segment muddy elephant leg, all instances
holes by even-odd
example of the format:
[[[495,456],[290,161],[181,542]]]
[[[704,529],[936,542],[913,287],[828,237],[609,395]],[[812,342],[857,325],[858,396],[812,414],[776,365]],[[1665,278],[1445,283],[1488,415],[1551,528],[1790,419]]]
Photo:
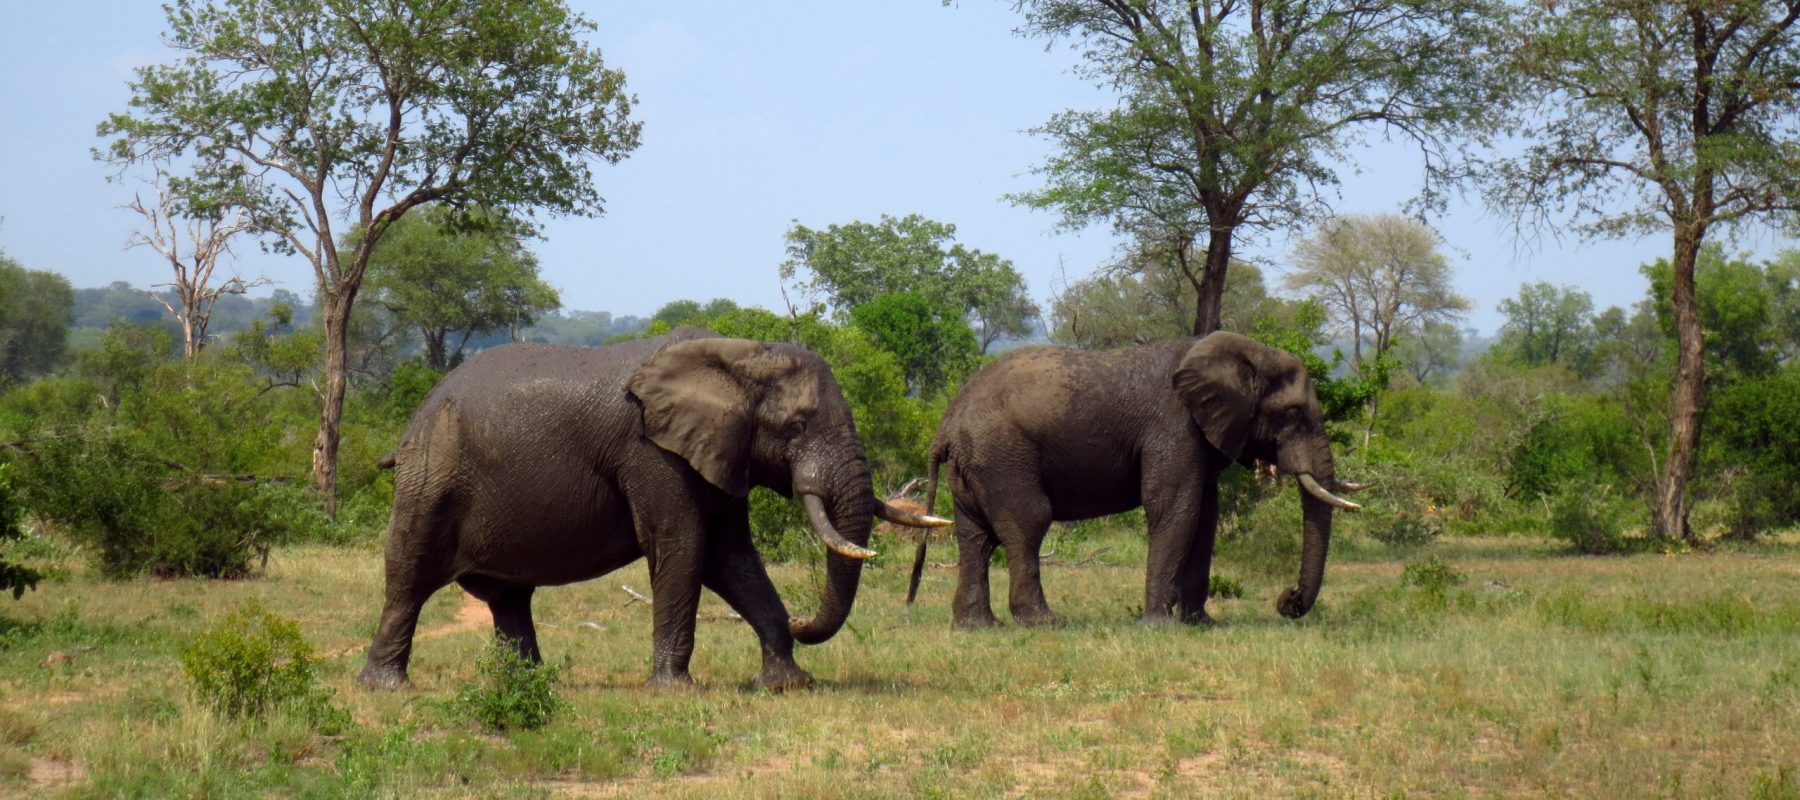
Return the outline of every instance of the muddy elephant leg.
[[[1049,608],[1044,592],[1041,576],[1041,548],[1051,521],[1051,510],[1047,497],[1021,498],[1007,504],[1005,513],[994,518],[995,534],[1008,551],[1009,582],[1009,609],[1015,624],[1027,627],[1054,627],[1063,624],[1062,617]]]
[[[1199,511],[1191,545],[1178,577],[1180,622],[1194,625],[1211,625],[1216,623],[1204,609],[1209,595],[1211,561],[1216,541],[1219,491],[1216,472],[1202,477]]]
[[[956,512],[955,529],[958,542],[958,581],[953,603],[953,628],[983,628],[999,626],[999,621],[992,612],[989,582],[989,565],[998,541],[977,509],[963,502],[959,497],[955,505]]]
[[[1192,479],[1192,471],[1185,476],[1174,474],[1175,469],[1146,469],[1144,495],[1149,541],[1146,570],[1145,602],[1141,622],[1155,624],[1173,621],[1180,591],[1180,578],[1193,545],[1198,521],[1200,487]]]
[[[534,663],[542,661],[531,612],[531,601],[536,587],[503,583],[479,576],[469,576],[458,580],[459,584],[473,596],[487,604],[493,619],[496,638],[513,646],[520,657]]]
[[[403,500],[396,504],[396,511],[388,533],[384,561],[385,599],[377,630],[370,646],[365,667],[359,675],[358,683],[371,688],[398,688],[409,684],[408,669],[418,618],[425,602],[438,590],[450,582],[447,565],[430,543],[423,540],[430,533],[443,530],[442,524],[436,520],[407,513],[410,504]],[[453,534],[444,534],[445,538],[453,538]]]
[[[697,610],[700,596],[705,543],[696,520],[692,525],[695,531],[675,536],[657,533],[656,554],[650,564],[654,628],[653,635],[653,667],[650,684],[660,686],[677,686],[693,684],[689,669],[693,651]]]
[[[714,540],[709,543],[702,582],[722,598],[757,633],[762,653],[762,667],[756,678],[757,685],[774,692],[805,688],[811,685],[813,677],[796,664],[793,657],[794,640],[790,631],[788,612],[753,545],[747,518],[747,505],[739,504],[722,519],[716,521]]]

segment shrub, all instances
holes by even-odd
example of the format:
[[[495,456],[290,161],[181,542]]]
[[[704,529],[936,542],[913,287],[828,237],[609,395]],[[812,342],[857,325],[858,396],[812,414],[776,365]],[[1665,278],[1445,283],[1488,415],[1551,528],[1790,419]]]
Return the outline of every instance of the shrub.
[[[273,708],[320,705],[321,689],[316,683],[316,663],[312,647],[301,634],[298,623],[268,611],[253,597],[181,649],[180,659],[190,690],[200,703],[231,718],[259,717]]]
[[[490,729],[499,731],[539,729],[557,713],[568,705],[555,691],[560,671],[553,665],[533,662],[520,656],[510,643],[496,637],[483,651],[477,663],[477,682],[463,687],[457,695],[455,706],[460,713]]]
[[[1800,485],[1800,460],[1793,455],[1800,450],[1800,365],[1773,376],[1737,381],[1718,390],[1708,410],[1709,458],[1727,478],[1725,493],[1731,504],[1727,534],[1737,538],[1749,538],[1760,532],[1800,523],[1800,493],[1793,488]]]
[[[20,537],[19,522],[22,516],[22,508],[17,502],[10,483],[9,465],[0,462],[0,544]],[[42,575],[25,567],[0,560],[0,592],[10,591],[15,599],[20,598],[26,590],[35,588]]]
[[[1597,555],[1623,552],[1628,543],[1622,529],[1624,512],[1609,486],[1594,483],[1576,482],[1565,487],[1550,504],[1550,533],[1552,537],[1568,542],[1578,552]]]
[[[1300,559],[1303,515],[1296,491],[1275,493],[1240,516],[1221,521],[1217,551],[1220,558],[1253,572],[1266,575],[1288,575],[1296,569]]]
[[[1235,579],[1221,574],[1215,574],[1210,577],[1208,594],[1210,598],[1224,599],[1238,599],[1243,597],[1245,592],[1241,583]]]

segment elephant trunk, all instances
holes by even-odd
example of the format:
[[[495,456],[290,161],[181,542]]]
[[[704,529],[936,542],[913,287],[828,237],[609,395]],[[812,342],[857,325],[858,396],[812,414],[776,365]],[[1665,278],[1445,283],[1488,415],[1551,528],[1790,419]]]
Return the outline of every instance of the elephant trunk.
[[[790,619],[790,632],[796,641],[806,645],[826,642],[839,631],[847,619],[858,591],[864,556],[852,557],[866,551],[872,524],[874,495],[865,467],[853,477],[833,482],[835,487],[829,499],[806,493],[801,495],[808,506],[809,520],[816,534],[827,541],[838,537],[852,549],[832,548],[826,554],[826,576],[819,609],[811,619]]]
[[[1304,487],[1300,489],[1303,509],[1303,546],[1298,587],[1287,589],[1278,601],[1277,608],[1280,614],[1289,619],[1299,619],[1311,611],[1321,589],[1332,524],[1333,506],[1308,492]]]

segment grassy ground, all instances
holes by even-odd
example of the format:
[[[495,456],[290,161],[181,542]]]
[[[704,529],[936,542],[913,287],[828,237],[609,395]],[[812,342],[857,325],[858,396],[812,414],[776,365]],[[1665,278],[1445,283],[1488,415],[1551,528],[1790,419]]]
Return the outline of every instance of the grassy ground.
[[[1456,539],[1404,554],[1350,541],[1332,562],[1321,607],[1298,624],[1280,619],[1270,605],[1289,576],[1229,557],[1216,570],[1242,581],[1246,597],[1218,603],[1219,629],[1137,626],[1143,545],[1132,531],[1113,531],[1078,544],[1063,543],[1045,574],[1051,601],[1072,623],[1061,630],[950,631],[947,605],[954,573],[931,569],[916,608],[903,606],[906,561],[898,544],[870,571],[848,631],[799,655],[821,684],[809,693],[770,697],[749,687],[758,663],[753,635],[709,595],[703,605],[693,691],[648,691],[649,611],[619,587],[649,588],[641,565],[586,584],[539,592],[538,621],[547,658],[568,663],[562,691],[573,707],[539,732],[488,736],[447,710],[488,636],[486,615],[451,588],[434,599],[422,620],[410,692],[368,693],[352,684],[379,607],[379,558],[374,547],[280,549],[262,578],[243,581],[95,581],[71,559],[61,576],[18,602],[0,597],[0,796],[591,797],[1439,797],[1443,796],[1800,797],[1800,538],[1730,552],[1579,559],[1524,539]],[[355,721],[342,735],[324,736],[283,714],[259,724],[218,721],[188,698],[176,657],[182,644],[250,595],[299,622],[325,659],[324,682]],[[803,565],[776,570],[792,607],[804,614],[814,573]],[[1429,556],[1465,577],[1414,567]],[[1004,570],[995,570],[996,596],[1004,598]]]

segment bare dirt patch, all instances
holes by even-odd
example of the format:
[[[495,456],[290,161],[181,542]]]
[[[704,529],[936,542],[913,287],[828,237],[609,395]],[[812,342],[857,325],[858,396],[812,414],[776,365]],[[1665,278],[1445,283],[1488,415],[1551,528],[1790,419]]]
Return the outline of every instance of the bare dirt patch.
[[[28,774],[28,778],[34,786],[43,789],[58,789],[70,787],[85,782],[87,773],[76,762],[59,758],[32,758]]]

